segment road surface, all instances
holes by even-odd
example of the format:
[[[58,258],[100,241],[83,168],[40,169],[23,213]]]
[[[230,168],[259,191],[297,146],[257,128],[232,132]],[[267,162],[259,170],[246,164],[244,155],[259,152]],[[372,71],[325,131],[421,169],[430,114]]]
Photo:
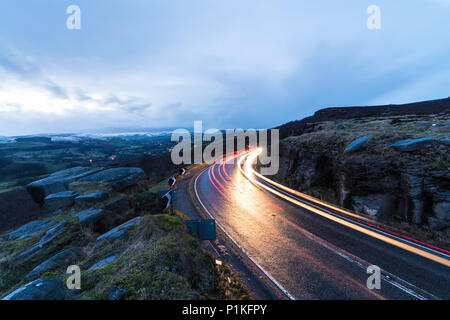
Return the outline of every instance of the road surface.
[[[193,193],[207,215],[215,219],[218,226],[229,238],[288,299],[450,299],[450,252],[383,229],[379,225],[311,198],[306,198],[257,174],[250,165],[258,153],[250,152],[245,154],[228,156],[224,162],[217,162],[208,167],[194,178]],[[380,289],[369,289],[366,282],[371,275],[366,268],[375,265],[381,269]]]

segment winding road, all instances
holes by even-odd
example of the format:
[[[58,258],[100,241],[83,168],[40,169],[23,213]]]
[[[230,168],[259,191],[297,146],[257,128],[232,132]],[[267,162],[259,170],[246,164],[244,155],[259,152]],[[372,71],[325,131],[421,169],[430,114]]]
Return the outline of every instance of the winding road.
[[[275,183],[253,170],[252,164],[259,154],[259,149],[248,152],[229,155],[209,166],[194,177],[193,194],[206,215],[216,220],[217,225],[222,231],[283,294],[290,299],[450,299],[450,252],[445,250],[388,230],[381,225]],[[381,269],[380,289],[369,289],[366,284],[370,275],[366,269],[373,264]]]

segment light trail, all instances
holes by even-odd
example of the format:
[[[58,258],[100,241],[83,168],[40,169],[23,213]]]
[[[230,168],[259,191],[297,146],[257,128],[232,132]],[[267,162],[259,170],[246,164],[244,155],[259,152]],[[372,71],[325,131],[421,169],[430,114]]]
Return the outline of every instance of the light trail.
[[[448,259],[416,247],[407,243],[394,239],[393,235],[388,236],[386,233],[391,234],[387,229],[383,234],[362,226],[361,222],[358,224],[342,217],[323,210],[310,204],[307,204],[295,198],[284,193],[280,190],[277,190],[266,185],[253,178],[254,175],[263,179],[269,183],[274,185],[285,191],[295,193],[295,191],[279,184],[257,173],[252,167],[252,165],[261,152],[262,150],[258,149],[249,153],[241,158],[238,162],[238,167],[242,174],[253,183],[266,190],[288,201],[324,217],[328,219],[377,239],[413,253],[446,266],[450,268],[450,260]],[[327,204],[325,206],[350,216],[355,216],[355,214]],[[309,196],[306,197],[309,201],[320,205],[324,205],[323,202]],[[242,162],[246,159],[244,166],[242,169]],[[412,241],[420,243],[419,241],[415,239]],[[446,250],[438,248],[445,253]],[[403,241],[408,241],[408,239],[403,239]]]

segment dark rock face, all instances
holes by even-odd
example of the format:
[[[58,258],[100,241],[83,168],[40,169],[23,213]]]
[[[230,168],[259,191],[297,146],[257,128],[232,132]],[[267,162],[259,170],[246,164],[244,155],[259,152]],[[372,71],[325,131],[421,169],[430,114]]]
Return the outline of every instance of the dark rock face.
[[[40,206],[33,200],[25,188],[20,187],[10,191],[0,193],[0,232],[22,225],[40,217],[42,213]]]
[[[56,225],[57,222],[53,220],[36,220],[22,226],[14,231],[10,232],[7,238],[8,241],[26,239],[36,235],[50,228],[55,225]]]
[[[146,179],[146,176],[143,170],[139,168],[113,168],[96,173],[83,178],[78,181],[83,182],[92,182],[92,181],[104,183],[108,183],[117,191],[121,191],[135,184],[141,180]]]
[[[80,207],[88,205],[92,205],[99,202],[106,200],[108,197],[108,193],[106,192],[93,192],[95,193],[91,193],[84,195],[79,196],[75,198],[75,204]]]
[[[90,267],[88,270],[94,270],[100,268],[109,264],[113,262],[119,258],[120,257],[120,253],[115,253],[117,254],[113,254],[107,257],[102,259]]]
[[[39,265],[32,270],[25,278],[27,280],[32,280],[37,278],[43,273],[55,269],[59,267],[68,266],[74,262],[80,259],[84,256],[84,252],[82,248],[78,247],[74,247],[63,251],[57,254]]]
[[[105,205],[105,210],[117,213],[120,213],[118,214],[128,211],[130,208],[130,199],[127,197],[120,197],[120,198],[113,200]]]
[[[104,239],[113,240],[120,239],[124,237],[131,227],[132,227],[140,222],[141,218],[142,217],[136,217],[126,222],[119,226],[114,228],[106,233],[100,236],[96,239],[96,243]]]
[[[428,161],[423,157],[430,152],[425,150],[419,151],[415,154],[405,153],[406,161],[402,165],[400,156],[395,154],[381,158],[376,154],[367,155],[368,151],[353,153],[346,155],[339,146],[333,147],[333,143],[326,141],[322,144],[314,144],[307,147],[296,145],[294,138],[292,142],[280,141],[280,171],[272,178],[290,187],[306,193],[315,188],[329,189],[336,199],[334,203],[381,220],[394,218],[411,222],[418,225],[427,223],[435,229],[442,229],[447,227],[450,220],[449,204],[450,194],[450,171],[431,171],[421,165],[411,167],[411,162],[415,159],[421,162]]]
[[[146,192],[139,193],[133,200],[133,206],[136,210],[138,212],[156,213],[161,211],[164,207],[157,194],[155,194],[149,191],[144,191]]]
[[[51,194],[67,191],[67,186],[78,179],[85,176],[102,170],[102,168],[79,167],[75,167],[70,169],[59,171],[52,174],[48,177],[31,183],[27,186],[27,189],[34,201],[38,203],[42,203],[45,197]]]
[[[77,195],[75,192],[71,191],[63,191],[65,192],[61,192],[49,195],[44,199],[45,205],[45,206],[49,212],[53,212],[57,210],[67,208],[73,205],[75,196]]]
[[[3,300],[64,300],[66,293],[66,288],[62,280],[49,278],[42,278],[29,283],[18,289],[2,299]]]
[[[74,213],[72,215],[78,218],[79,222],[82,226],[85,226],[96,223],[98,221],[103,217],[104,213],[103,209],[97,209],[91,208],[89,209]]]
[[[352,196],[353,205],[353,209],[357,212],[362,212],[367,215],[371,216],[377,219],[382,219],[390,216],[392,212],[396,210],[396,203],[395,199],[392,195],[382,194],[372,194],[365,196]]]
[[[26,249],[15,257],[14,256],[14,261],[19,264],[23,264],[29,260],[39,252],[48,244],[51,242],[66,230],[66,221],[62,221],[54,227],[48,230],[41,238],[37,243]]]

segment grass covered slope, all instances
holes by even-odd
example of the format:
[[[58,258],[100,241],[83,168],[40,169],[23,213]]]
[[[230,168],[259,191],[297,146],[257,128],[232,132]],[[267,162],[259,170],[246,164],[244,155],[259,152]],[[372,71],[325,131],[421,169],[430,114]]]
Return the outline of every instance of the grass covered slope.
[[[85,197],[91,200],[75,201],[73,205],[61,209],[55,212],[47,212],[45,217],[28,223],[14,230],[10,230],[0,233],[0,298],[4,298],[36,280],[53,279],[40,286],[36,286],[28,297],[49,297],[50,292],[40,292],[42,287],[57,286],[53,292],[64,293],[57,298],[66,299],[130,299],[134,300],[157,299],[249,299],[251,295],[225,264],[216,264],[216,259],[202,248],[201,242],[190,234],[184,222],[185,216],[178,210],[174,216],[168,215],[157,195],[152,192],[162,185],[153,185],[145,179],[121,191],[116,191],[107,182],[72,182],[68,188],[80,198]],[[71,265],[78,265],[81,270],[81,290],[67,290],[65,284],[69,276],[66,269]],[[106,195],[95,197],[99,194]]]
[[[25,276],[37,265],[61,251],[76,246],[82,246],[86,258],[71,262],[81,267],[81,292],[67,292],[67,299],[101,300],[110,298],[113,288],[120,288],[125,293],[119,299],[143,300],[150,299],[249,299],[250,295],[226,265],[215,265],[215,260],[209,253],[202,249],[199,240],[191,236],[180,217],[161,214],[159,215],[144,215],[139,224],[132,228],[125,238],[112,241],[106,240],[95,243],[97,234],[90,229],[82,230],[77,223],[71,221],[68,231],[44,251],[23,265],[15,263],[14,257],[35,242],[41,235],[28,240],[0,241],[0,296],[3,297],[27,283]],[[40,277],[61,279],[65,283],[69,275],[66,274],[67,266],[62,266],[43,273]],[[100,268],[89,270],[95,263],[113,254],[120,256],[116,260]],[[63,214],[56,219],[68,219]]]

